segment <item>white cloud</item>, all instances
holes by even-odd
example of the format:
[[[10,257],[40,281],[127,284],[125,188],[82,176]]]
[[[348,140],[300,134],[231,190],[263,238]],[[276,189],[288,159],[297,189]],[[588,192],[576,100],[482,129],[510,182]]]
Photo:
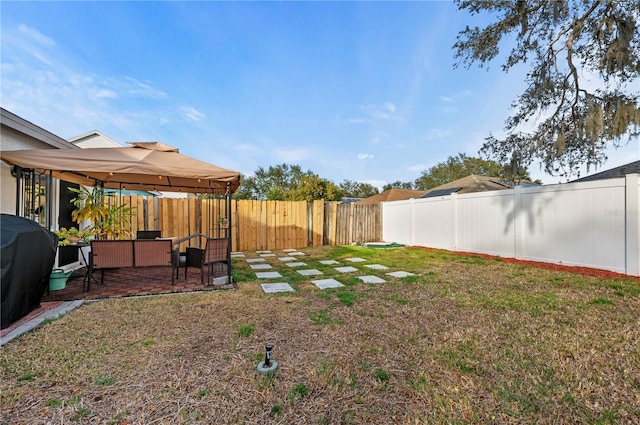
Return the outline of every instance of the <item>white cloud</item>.
[[[346,122],[350,124],[373,124],[378,121],[398,120],[402,120],[402,117],[396,115],[397,105],[392,102],[386,102],[383,104],[371,104],[362,106],[361,109],[365,116],[361,116],[347,119]]]
[[[204,119],[206,117],[205,114],[199,111],[193,107],[182,107],[181,110],[184,115],[185,115],[187,120],[190,121],[200,121]]]
[[[167,97],[167,94],[163,91],[155,88],[151,85],[147,83],[141,82],[133,78],[129,77],[125,77],[125,80],[131,84],[127,85],[129,93],[136,96],[140,95],[140,96],[158,99],[163,99]]]
[[[372,118],[382,119],[384,120],[393,119],[394,115],[397,108],[395,104],[391,102],[387,102],[382,105],[368,105],[363,108]]]
[[[23,35],[28,37],[43,46],[53,46],[56,44],[53,39],[50,38],[36,30],[26,25],[22,24],[18,26],[18,31]]]
[[[96,98],[110,98],[114,99],[118,97],[117,96],[116,92],[112,91],[112,90],[96,88],[97,89],[94,89],[91,95]]]
[[[449,96],[445,96],[441,95],[440,98],[441,101],[448,103],[452,103],[456,100],[453,97]]]
[[[365,153],[361,153],[357,155],[357,157],[359,160],[370,159],[374,158],[374,155],[372,154]]]
[[[363,124],[372,123],[373,121],[369,119],[361,118],[351,118],[353,119],[349,119],[346,121],[350,124]]]

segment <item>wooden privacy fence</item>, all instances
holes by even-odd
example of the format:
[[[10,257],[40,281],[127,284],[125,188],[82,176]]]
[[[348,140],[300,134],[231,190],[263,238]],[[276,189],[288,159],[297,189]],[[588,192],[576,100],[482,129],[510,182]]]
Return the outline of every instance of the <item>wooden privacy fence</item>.
[[[132,236],[136,234],[137,230],[161,230],[163,237],[175,237],[180,238],[199,232],[220,237],[231,231],[232,251],[271,249],[300,248],[308,246],[337,245],[381,241],[382,231],[381,208],[379,204],[371,205],[341,204],[336,202],[312,201],[279,201],[231,200],[230,229],[227,214],[226,201],[222,199],[170,198],[148,198],[140,196],[119,196],[110,202],[125,203],[134,210],[130,217]],[[182,249],[196,241],[187,241]]]

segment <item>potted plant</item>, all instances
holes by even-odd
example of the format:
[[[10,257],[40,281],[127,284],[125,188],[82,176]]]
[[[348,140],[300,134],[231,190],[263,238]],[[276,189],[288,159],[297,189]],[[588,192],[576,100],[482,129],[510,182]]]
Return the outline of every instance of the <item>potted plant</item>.
[[[72,213],[72,218],[76,223],[80,223],[86,220],[90,221],[93,234],[97,239],[125,239],[130,238],[131,234],[130,227],[130,216],[135,215],[134,209],[123,204],[106,206],[104,202],[105,198],[112,197],[114,194],[106,193],[104,188],[96,187],[90,190],[82,186],[78,189],[74,188],[68,188],[77,195],[71,201],[76,208]]]
[[[82,241],[83,242],[87,243],[94,234],[94,230],[90,228],[82,230],[78,230],[75,226],[68,229],[64,227],[53,232],[58,236],[58,246],[63,246],[74,245]]]

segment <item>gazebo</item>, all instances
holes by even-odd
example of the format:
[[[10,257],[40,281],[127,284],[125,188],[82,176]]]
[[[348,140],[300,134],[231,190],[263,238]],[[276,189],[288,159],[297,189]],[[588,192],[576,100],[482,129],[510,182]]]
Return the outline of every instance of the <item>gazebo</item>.
[[[105,189],[192,193],[225,201],[226,218],[231,221],[231,196],[240,185],[240,173],[226,169],[180,154],[176,148],[157,142],[133,143],[129,147],[113,148],[61,149],[48,149],[0,151],[0,159],[13,167],[13,174],[18,177],[25,172],[41,174],[50,180],[54,178],[64,181],[92,187],[101,187]],[[212,237],[218,217],[214,217],[212,207],[207,211],[203,211],[205,224],[201,235],[207,238]],[[216,239],[227,238],[228,282],[231,282],[231,225],[222,233],[216,228]],[[49,227],[51,227],[52,203],[50,198],[46,203]],[[20,196],[20,188],[18,184],[16,195],[17,200]],[[17,216],[20,202],[16,201]]]

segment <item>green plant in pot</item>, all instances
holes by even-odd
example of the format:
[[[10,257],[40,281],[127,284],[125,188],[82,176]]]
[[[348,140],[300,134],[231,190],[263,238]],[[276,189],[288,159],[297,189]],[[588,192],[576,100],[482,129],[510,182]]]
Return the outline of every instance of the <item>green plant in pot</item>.
[[[68,229],[63,227],[62,228],[53,232],[58,236],[58,246],[64,246],[73,245],[78,243],[83,242],[87,243],[94,234],[93,228],[83,229],[85,230],[79,230],[75,227],[71,227]]]
[[[135,215],[135,211],[132,208],[125,205],[105,205],[105,199],[115,196],[113,194],[105,192],[105,188],[95,187],[90,190],[82,186],[79,189],[73,188],[68,189],[77,195],[71,201],[76,208],[72,213],[72,219],[78,224],[88,219],[91,223],[91,229],[96,238],[101,239],[127,239],[131,237],[130,222],[130,217]]]

